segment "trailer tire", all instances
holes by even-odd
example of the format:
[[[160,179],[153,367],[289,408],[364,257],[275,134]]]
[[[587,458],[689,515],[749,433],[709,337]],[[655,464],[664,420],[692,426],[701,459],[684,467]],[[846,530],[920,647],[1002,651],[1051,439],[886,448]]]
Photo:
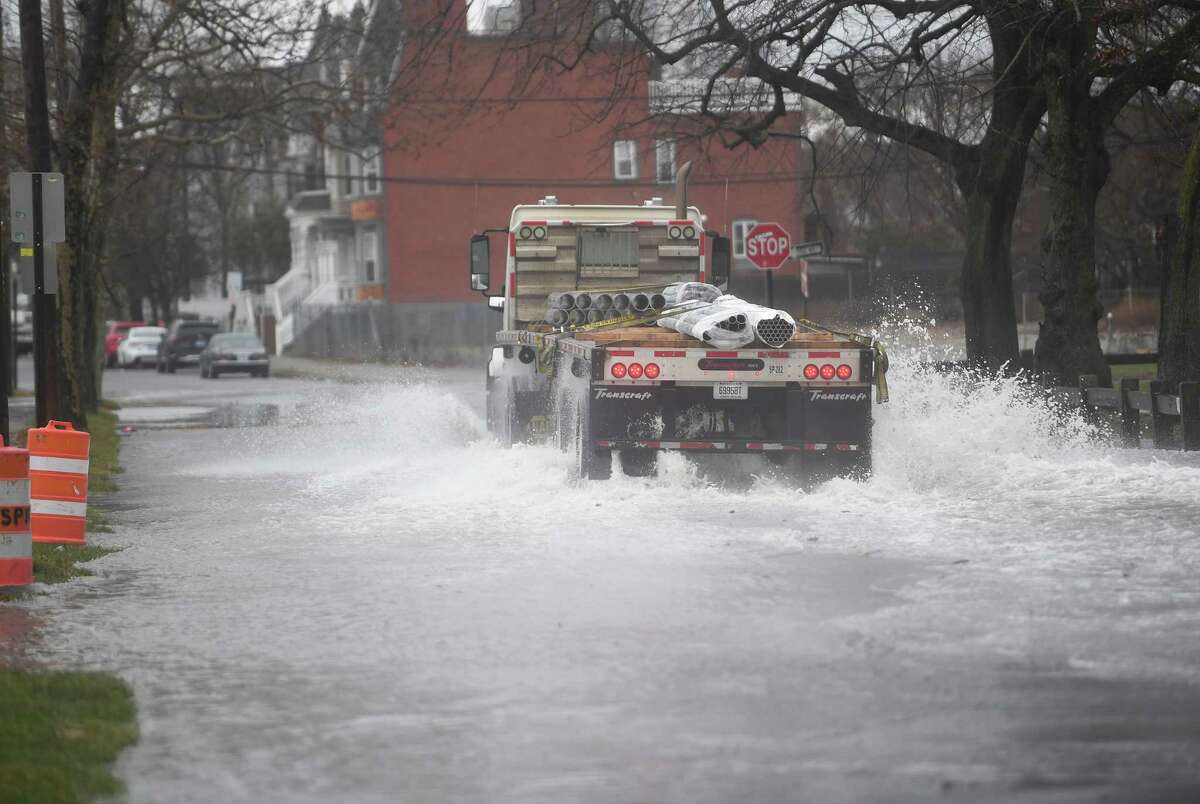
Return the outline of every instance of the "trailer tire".
[[[488,395],[488,426],[500,446],[506,449],[511,448],[515,442],[514,434],[516,429],[516,414],[515,393],[511,382],[501,380],[492,383],[491,390]]]
[[[591,434],[585,410],[577,410],[575,421],[574,453],[575,457],[575,476],[581,480],[602,480],[611,478],[611,451],[591,446]]]
[[[657,467],[658,452],[653,450],[620,450],[619,455],[622,471],[627,477],[657,477],[658,465]]]

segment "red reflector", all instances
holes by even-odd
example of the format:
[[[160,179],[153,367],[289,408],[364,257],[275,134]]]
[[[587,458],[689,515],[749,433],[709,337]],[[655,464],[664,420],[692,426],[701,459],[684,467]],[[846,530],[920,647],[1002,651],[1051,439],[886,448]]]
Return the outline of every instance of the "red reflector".
[[[611,364],[610,368],[611,376],[617,379],[621,379],[626,376],[627,370],[625,364],[619,362]]]
[[[632,350],[611,350],[607,352],[609,356],[620,357],[631,357],[636,353]]]
[[[806,379],[815,380],[819,376],[820,370],[815,364],[807,364],[803,370],[803,374]]]
[[[646,363],[644,371],[646,379],[657,379],[660,375],[660,367],[655,363]]]
[[[839,379],[846,380],[850,378],[852,373],[852,370],[850,366],[846,364],[840,364],[836,370],[836,374]]]
[[[686,357],[686,351],[666,350],[657,350],[653,353],[655,357],[661,358]]]
[[[509,257],[516,257],[516,232],[510,232],[509,237]]]
[[[523,221],[523,225],[534,226],[540,225],[544,226],[547,225],[547,221],[543,220],[529,220],[527,221]]]
[[[517,277],[515,272],[508,275],[508,292],[509,298],[516,299],[517,295]]]
[[[828,358],[840,358],[840,352],[809,352],[808,355],[809,359]]]
[[[820,372],[822,379],[829,380],[833,379],[835,375],[835,370],[833,364],[826,364],[821,367]]]
[[[705,355],[710,358],[734,358],[738,357],[737,352],[709,351]]]
[[[646,220],[637,220],[632,223],[636,226],[652,226],[656,225],[654,221]]]
[[[765,351],[763,352],[758,352],[758,358],[788,358],[790,353],[782,351]]]
[[[705,256],[706,250],[705,243],[706,237],[702,232],[699,236],[699,254],[701,257]],[[703,281],[704,270],[702,267],[701,272],[701,281]]]
[[[643,374],[643,366],[639,363],[634,362],[629,364],[628,369],[628,376],[632,379],[640,379]]]

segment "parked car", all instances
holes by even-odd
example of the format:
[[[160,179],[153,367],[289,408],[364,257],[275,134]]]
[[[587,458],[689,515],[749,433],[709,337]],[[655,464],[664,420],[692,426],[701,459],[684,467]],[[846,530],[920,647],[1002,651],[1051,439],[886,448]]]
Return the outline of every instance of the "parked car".
[[[257,336],[249,333],[224,333],[213,336],[200,356],[200,372],[202,377],[217,379],[221,373],[240,372],[248,372],[253,376],[269,377],[269,358],[262,343]]]
[[[121,342],[117,350],[117,363],[121,368],[138,367],[142,365],[148,365],[156,361],[158,348],[166,333],[166,328],[154,326],[146,326],[131,328],[127,335]]]
[[[200,354],[214,335],[218,334],[220,328],[217,322],[210,320],[199,320],[181,319],[173,322],[159,346],[156,358],[156,369],[160,372],[174,373],[179,365],[198,363]]]
[[[111,368],[117,364],[117,349],[132,328],[146,326],[146,321],[114,321],[109,323],[105,339],[106,365]]]

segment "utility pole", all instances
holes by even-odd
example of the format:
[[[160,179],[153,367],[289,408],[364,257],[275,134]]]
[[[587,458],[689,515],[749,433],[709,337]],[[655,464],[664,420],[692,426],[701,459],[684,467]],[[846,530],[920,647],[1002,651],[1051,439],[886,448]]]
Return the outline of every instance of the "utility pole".
[[[0,379],[0,435],[5,445],[11,445],[9,397],[16,387],[16,340],[11,311],[16,294],[12,277],[10,256],[11,246],[7,230],[0,233],[0,258],[3,262],[0,274],[3,278],[0,289],[0,371],[3,375]],[[0,143],[6,142],[5,122],[8,112],[7,108],[0,108]],[[0,101],[4,100],[4,61],[0,58]],[[4,43],[4,11],[0,8],[0,43]],[[2,221],[7,221],[7,214],[0,214],[0,226],[6,229]],[[2,168],[7,166],[0,166],[0,175],[7,173]]]
[[[58,418],[59,399],[57,386],[55,333],[57,321],[56,295],[45,292],[44,235],[40,213],[43,189],[40,174],[52,171],[51,150],[43,29],[40,0],[19,0],[22,60],[25,94],[25,116],[27,145],[34,179],[33,192],[33,209],[38,211],[33,234],[34,286],[32,294],[36,405],[35,424],[43,425],[52,418]]]

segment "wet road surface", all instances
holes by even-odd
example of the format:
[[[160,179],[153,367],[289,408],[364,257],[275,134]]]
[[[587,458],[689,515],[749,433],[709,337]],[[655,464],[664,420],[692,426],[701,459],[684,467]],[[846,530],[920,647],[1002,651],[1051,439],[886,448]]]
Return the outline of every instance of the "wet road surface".
[[[878,412],[876,476],[866,484],[838,481],[803,495],[749,464],[741,481],[720,485],[676,455],[663,461],[661,478],[571,486],[565,457],[546,447],[495,448],[482,431],[479,371],[373,372],[359,385],[307,380],[109,372],[104,392],[123,403],[122,491],[111,500],[119,528],[97,541],[126,548],[93,564],[98,576],[56,588],[4,613],[0,628],[29,660],[116,671],[136,688],[143,739],[118,764],[131,801],[1082,801],[1200,801],[1200,583],[1200,461],[1193,455],[1113,450],[1061,429],[1003,385],[973,390],[968,400],[952,382],[907,375],[900,368],[893,381],[894,405]]]

